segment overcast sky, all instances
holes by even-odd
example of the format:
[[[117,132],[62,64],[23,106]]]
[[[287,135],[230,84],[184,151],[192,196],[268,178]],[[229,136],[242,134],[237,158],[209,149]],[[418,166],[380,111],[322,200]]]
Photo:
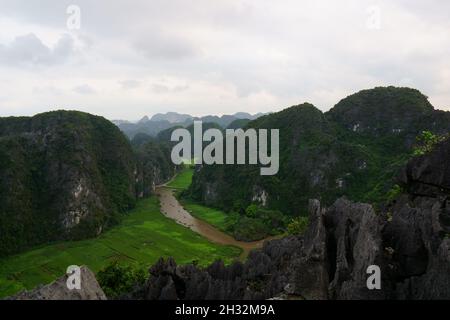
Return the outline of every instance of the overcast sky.
[[[414,87],[426,94],[435,107],[448,110],[450,106],[450,0],[388,0],[311,1],[217,0],[38,0],[0,0],[0,116],[29,115],[56,109],[76,109],[104,116],[111,119],[136,119],[159,112],[174,111],[196,115],[233,113],[238,111],[257,112],[275,111],[307,101],[325,111],[347,95],[366,88],[389,85]],[[81,10],[80,28],[76,29],[76,17],[66,12],[69,5],[77,5]]]

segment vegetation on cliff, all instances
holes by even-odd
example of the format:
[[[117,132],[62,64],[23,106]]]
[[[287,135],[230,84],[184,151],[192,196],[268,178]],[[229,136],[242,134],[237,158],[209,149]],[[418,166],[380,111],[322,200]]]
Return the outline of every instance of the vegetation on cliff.
[[[106,229],[117,224],[128,210],[134,207],[137,199],[151,195],[155,186],[170,179],[178,168],[170,162],[170,146],[143,134],[136,136],[131,143],[117,127],[104,118],[76,111],[56,111],[41,114],[31,117],[20,117],[0,118],[0,257],[22,251],[35,245],[61,240],[75,240],[97,236]]]
[[[57,111],[37,115],[33,117],[7,118],[0,118],[0,256],[16,252],[35,244],[62,239],[77,239],[97,235],[105,228],[115,224],[120,218],[121,214],[133,207],[135,203],[134,173],[135,165],[133,153],[130,145],[122,133],[110,122],[103,118],[79,112]]]
[[[289,108],[279,112],[264,116],[247,124],[246,128],[280,129],[280,170],[276,176],[260,176],[258,167],[249,165],[205,166],[196,171],[189,192],[190,197],[209,206],[214,206],[230,212],[244,212],[249,205],[256,204],[268,209],[278,210],[288,215],[306,215],[308,200],[315,197],[328,205],[341,196],[346,196],[352,200],[374,203],[379,203],[387,199],[394,184],[393,179],[404,164],[411,158],[416,141],[416,136],[425,130],[438,134],[448,133],[450,129],[450,113],[435,110],[424,95],[415,89],[388,87],[362,91],[344,99],[328,112],[323,113],[312,105],[307,103]]]

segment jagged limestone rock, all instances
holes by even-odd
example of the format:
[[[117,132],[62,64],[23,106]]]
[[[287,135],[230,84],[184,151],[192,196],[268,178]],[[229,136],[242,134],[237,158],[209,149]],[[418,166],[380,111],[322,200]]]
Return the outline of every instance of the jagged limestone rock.
[[[84,266],[80,267],[81,284],[81,288],[72,290],[68,289],[67,284],[68,276],[66,275],[47,285],[39,287],[30,291],[25,291],[9,298],[11,300],[105,300],[107,299],[102,289],[98,283],[93,272],[88,268]]]

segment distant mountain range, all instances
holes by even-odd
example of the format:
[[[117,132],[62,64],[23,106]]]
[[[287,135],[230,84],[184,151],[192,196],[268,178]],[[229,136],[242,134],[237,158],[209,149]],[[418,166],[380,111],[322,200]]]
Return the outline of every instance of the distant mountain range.
[[[167,121],[171,123],[180,123],[184,122],[188,120],[192,120],[194,118],[190,115],[186,114],[180,114],[176,112],[168,112],[164,114],[160,113],[154,115],[150,120],[153,121]],[[143,117],[147,118],[148,121],[148,117]]]
[[[212,123],[217,124],[224,129],[229,127],[235,129],[243,126],[251,120],[255,120],[266,114],[263,113],[258,113],[253,115],[245,112],[240,112],[230,115],[224,115],[220,116],[214,115],[209,115],[201,117],[196,117],[186,114],[182,114],[175,112],[169,112],[165,113],[159,113],[154,115],[150,118],[145,116],[137,122],[133,122],[124,120],[113,120],[112,122],[117,126],[131,139],[137,134],[142,133],[152,136],[157,136],[162,131],[177,126],[187,127],[197,120],[202,121],[205,123]]]

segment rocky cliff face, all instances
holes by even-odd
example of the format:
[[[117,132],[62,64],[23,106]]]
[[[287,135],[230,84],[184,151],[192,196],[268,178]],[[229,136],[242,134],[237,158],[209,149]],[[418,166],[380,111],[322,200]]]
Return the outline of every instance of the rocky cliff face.
[[[153,194],[156,186],[164,183],[171,179],[181,167],[173,164],[170,157],[171,149],[169,145],[162,142],[156,141],[149,136],[146,141],[138,145],[134,143],[133,144],[136,156],[137,163],[136,186],[138,198],[147,197]]]
[[[398,280],[396,294],[402,298],[425,299],[450,299],[450,293],[450,140],[437,146],[433,152],[427,155],[416,158],[410,161],[400,177],[400,182],[407,193],[400,197],[390,209],[392,213],[392,220],[387,226],[383,234],[386,244],[393,248],[393,256],[394,276]]]
[[[131,146],[121,132],[106,119],[79,112],[58,111],[41,114],[30,118],[0,118],[0,256],[19,251],[31,245],[53,240],[94,236],[116,221],[121,213],[133,206],[135,199],[135,183],[134,179],[135,161]]]
[[[33,117],[9,118],[0,118],[0,257],[23,250],[33,245],[57,240],[78,239],[96,236],[119,221],[122,214],[133,206],[137,198],[145,197],[151,194],[155,185],[165,182],[174,175],[176,169],[170,162],[170,148],[154,141],[143,141],[137,146],[131,144],[115,125],[103,118],[80,112],[58,111],[41,114]]]
[[[236,262],[229,267],[217,262],[204,269],[192,265],[178,266],[172,259],[161,260],[150,269],[151,276],[144,287],[131,294],[126,298],[151,299],[264,299],[275,297],[302,299],[450,299],[450,140],[441,144],[430,154],[411,160],[400,177],[405,192],[383,210],[378,212],[368,204],[354,203],[344,198],[338,199],[330,208],[322,208],[319,201],[311,200],[309,206],[310,224],[304,236],[286,238],[265,243],[263,249],[252,252],[245,263]],[[368,267],[374,265],[379,266],[381,273],[381,290],[369,290],[367,286]]]

